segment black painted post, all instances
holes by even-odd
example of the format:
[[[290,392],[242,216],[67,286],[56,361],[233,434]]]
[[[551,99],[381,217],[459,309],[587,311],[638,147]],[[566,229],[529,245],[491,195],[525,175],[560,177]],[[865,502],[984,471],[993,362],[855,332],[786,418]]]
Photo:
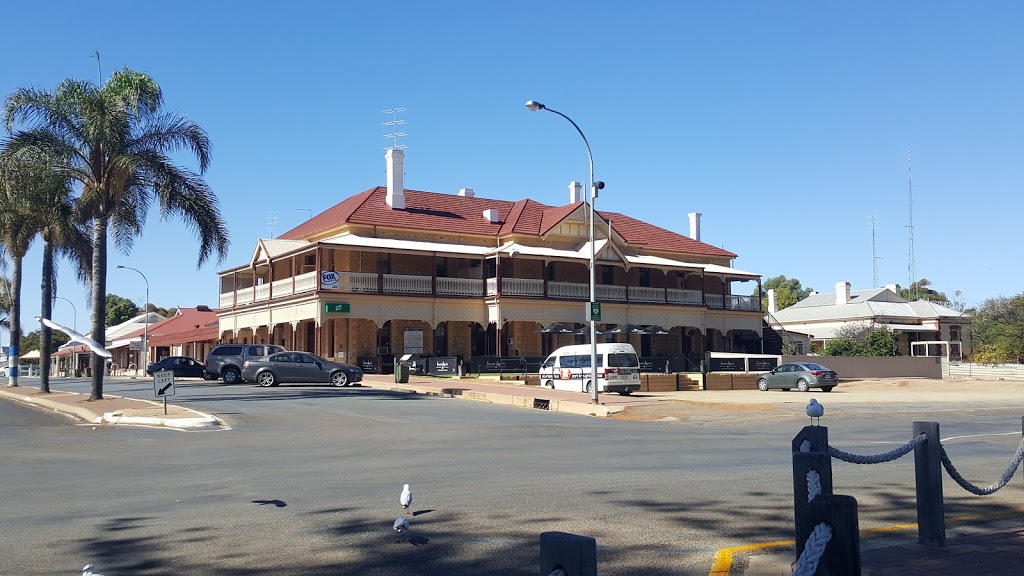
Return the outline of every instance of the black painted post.
[[[540,535],[540,576],[547,576],[559,568],[564,569],[568,576],[597,576],[596,539],[562,532],[545,532]]]
[[[810,441],[810,452],[828,452],[828,427],[811,425],[803,428],[794,438],[792,442],[792,452],[800,452],[800,447],[803,440],[806,439]]]
[[[923,434],[927,435],[927,440],[915,449],[915,472],[919,542],[942,547],[945,541],[944,506],[942,489],[941,450],[939,430],[939,422],[913,422],[913,438]]]
[[[804,544],[819,523],[824,522],[832,527],[833,534],[824,551],[815,574],[828,574],[834,576],[861,576],[861,561],[859,543],[859,525],[856,499],[852,496],[824,494],[814,499],[809,506],[804,523],[807,527],[799,536],[797,542],[797,559],[803,550]]]
[[[807,473],[811,470],[817,471],[821,482],[821,493],[815,500],[819,500],[821,496],[833,494],[833,482],[830,456],[824,452],[793,452],[793,477],[794,511],[796,553],[794,557],[798,558],[804,546],[807,536],[818,520],[816,516],[809,514],[812,502],[808,502]]]

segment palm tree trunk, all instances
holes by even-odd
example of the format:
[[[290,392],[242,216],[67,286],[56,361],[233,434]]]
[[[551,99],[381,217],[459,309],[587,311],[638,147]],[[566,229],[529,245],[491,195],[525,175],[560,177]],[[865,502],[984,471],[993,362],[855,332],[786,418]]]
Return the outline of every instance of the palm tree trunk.
[[[19,350],[21,333],[20,318],[20,296],[21,292],[23,256],[12,255],[11,299],[10,330],[10,351],[8,359],[9,386],[14,387],[18,386],[18,368],[20,355]]]
[[[54,270],[53,245],[44,234],[43,239],[43,253],[41,291],[41,318],[51,319],[53,300],[53,274]],[[46,326],[42,326],[40,338],[40,392],[45,393],[50,393],[49,384],[50,362],[52,341],[52,330]]]
[[[107,256],[107,242],[108,216],[94,218],[93,240],[94,248],[92,263],[92,332],[91,337],[97,342],[105,345],[106,291]],[[103,400],[103,388],[104,366],[105,359],[94,353],[91,356],[91,393],[90,400]]]

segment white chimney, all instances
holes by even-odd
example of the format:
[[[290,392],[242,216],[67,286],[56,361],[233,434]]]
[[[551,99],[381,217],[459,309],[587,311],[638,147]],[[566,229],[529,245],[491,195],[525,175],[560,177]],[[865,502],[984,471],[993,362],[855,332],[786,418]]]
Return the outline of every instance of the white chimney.
[[[767,292],[768,308],[768,312],[773,315],[777,313],[776,302],[776,296],[775,289],[768,289]]]
[[[900,293],[899,285],[894,283],[892,284],[887,284],[886,283],[885,288],[891,291],[898,296]]]
[[[582,188],[582,184],[577,181],[573,181],[569,183],[570,198],[569,203],[574,204],[579,202],[583,200],[582,194],[581,192]]]
[[[499,211],[496,209],[488,209],[483,211],[483,217],[491,223],[497,223],[499,218]]]
[[[851,284],[848,282],[838,282],[836,285],[836,305],[844,305],[849,303],[850,301]]]
[[[471,188],[461,188],[459,191],[459,196],[466,197],[474,197],[475,193],[473,189]]]
[[[402,150],[397,148],[389,148],[386,153],[387,190],[386,197],[387,204],[393,209],[405,209],[404,183],[404,154]]]
[[[697,212],[689,213],[690,232],[689,237],[695,240],[700,241],[700,221],[702,214]]]

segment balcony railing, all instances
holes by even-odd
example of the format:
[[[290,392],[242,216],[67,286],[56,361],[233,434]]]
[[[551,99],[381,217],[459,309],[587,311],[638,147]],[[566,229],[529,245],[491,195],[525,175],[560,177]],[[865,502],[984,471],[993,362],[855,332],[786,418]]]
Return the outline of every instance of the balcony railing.
[[[315,290],[317,286],[316,280],[320,275],[315,271],[299,275],[295,277],[295,292],[300,293],[308,291]]]
[[[270,296],[270,284],[260,284],[255,287],[255,293],[254,300],[258,302],[262,301],[269,300]]]
[[[431,295],[446,297],[477,297],[498,295],[498,278],[483,279],[355,272],[339,272],[338,292]],[[622,286],[597,284],[597,300],[605,302],[626,302],[704,306],[715,309],[760,311],[760,300],[753,296],[706,294],[700,290],[635,286]],[[250,304],[316,290],[319,276],[318,272],[310,272],[295,277],[277,280],[272,283],[239,289],[234,296],[230,292],[220,294],[219,303],[222,308]],[[540,297],[584,301],[589,300],[590,288],[588,283],[546,281],[542,279],[501,277],[501,295],[506,296],[534,298]]]
[[[471,279],[444,277],[438,277],[436,280],[436,294],[443,296],[482,296],[484,284],[482,279]]]
[[[293,293],[293,278],[287,278],[285,279],[277,280],[271,283],[272,289],[272,294],[274,298],[278,298],[290,295]]]
[[[682,289],[670,289],[672,288],[666,290],[667,302],[675,304],[700,305],[702,304],[702,293],[700,290]]]
[[[374,293],[378,292],[378,275],[374,273],[348,272],[339,272],[339,290],[344,292],[357,293]]]
[[[406,294],[432,294],[431,277],[426,276],[383,274],[383,288],[385,293]]]

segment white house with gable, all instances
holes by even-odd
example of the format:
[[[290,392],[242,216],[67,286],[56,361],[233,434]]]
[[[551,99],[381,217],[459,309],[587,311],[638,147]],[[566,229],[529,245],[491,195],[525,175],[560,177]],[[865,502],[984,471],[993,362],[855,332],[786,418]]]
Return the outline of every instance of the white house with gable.
[[[776,310],[774,290],[768,290],[768,314],[765,319],[773,328],[809,334],[813,349],[818,350],[829,340],[835,337],[839,329],[852,324],[866,326],[882,326],[896,333],[901,355],[948,355],[959,356],[958,349],[965,355],[969,354],[971,316],[938,303],[924,300],[909,302],[900,296],[898,286],[892,283],[884,288],[852,290],[850,282],[838,282],[834,293],[815,293],[783,310]]]

